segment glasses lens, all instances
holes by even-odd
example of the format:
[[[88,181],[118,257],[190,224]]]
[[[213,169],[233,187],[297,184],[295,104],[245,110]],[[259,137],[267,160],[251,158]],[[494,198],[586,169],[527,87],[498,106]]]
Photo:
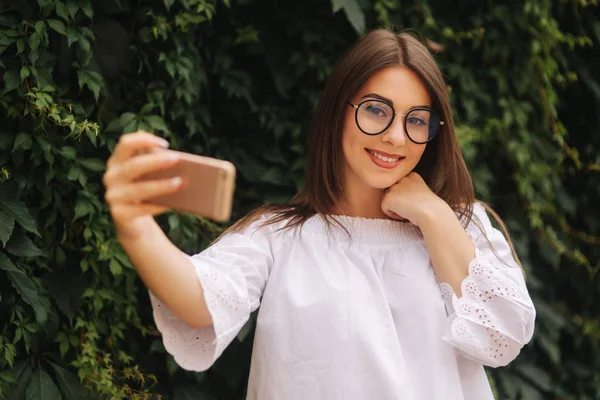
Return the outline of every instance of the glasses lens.
[[[440,123],[440,118],[434,111],[423,109],[416,109],[411,111],[410,111],[406,117],[406,130],[411,140],[418,143],[425,143],[434,138],[438,131]]]
[[[357,124],[362,131],[368,134],[378,134],[385,130],[389,125],[393,117],[394,113],[393,109],[387,104],[383,102],[375,100],[370,100],[361,104],[357,113]]]

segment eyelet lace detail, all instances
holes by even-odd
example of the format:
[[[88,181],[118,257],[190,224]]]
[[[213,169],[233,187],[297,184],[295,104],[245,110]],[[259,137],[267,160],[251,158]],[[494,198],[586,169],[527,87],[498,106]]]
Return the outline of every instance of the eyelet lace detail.
[[[505,333],[510,332],[511,337],[520,337],[508,327],[517,324],[521,319],[526,320],[522,313],[528,309],[520,306],[522,304],[530,304],[529,300],[524,298],[516,283],[505,276],[491,264],[483,255],[480,250],[476,248],[476,256],[469,265],[469,274],[461,284],[462,296],[459,300],[452,291],[452,307],[455,312],[451,318],[451,336],[444,337],[461,349],[466,350],[468,356],[479,355],[475,358],[485,358],[487,364],[493,366],[505,365],[513,359],[520,350],[520,346],[515,347],[515,340],[507,337]],[[443,284],[441,288],[443,297],[447,298],[448,290],[453,291],[449,284]],[[514,309],[506,304],[516,304]],[[503,315],[507,317],[498,318]]]
[[[172,313],[167,307],[151,294],[155,322],[157,327],[163,336],[163,343],[168,353],[172,354],[178,365],[185,369],[197,371],[202,371],[209,368],[236,336],[248,319],[249,311],[249,306],[241,297],[241,293],[227,291],[227,280],[220,276],[219,271],[197,260],[196,274],[203,288],[205,301],[213,319],[213,325],[199,329],[195,329],[189,326]],[[239,294],[241,298],[236,298],[235,294]],[[190,257],[193,263],[195,257]]]

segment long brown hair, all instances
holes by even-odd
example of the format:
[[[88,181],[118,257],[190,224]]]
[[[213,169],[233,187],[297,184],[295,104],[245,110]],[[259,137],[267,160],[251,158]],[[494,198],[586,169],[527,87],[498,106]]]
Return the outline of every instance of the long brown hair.
[[[270,215],[262,225],[285,222],[284,229],[299,226],[316,214],[322,215],[328,223],[332,222],[329,214],[344,197],[342,137],[346,102],[354,96],[376,72],[389,67],[400,66],[410,69],[418,75],[427,88],[432,98],[432,107],[445,123],[438,134],[427,146],[415,170],[421,175],[432,191],[441,198],[468,224],[472,217],[472,205],[475,200],[473,184],[456,137],[452,112],[443,75],[429,50],[417,39],[407,32],[396,33],[382,29],[371,32],[358,41],[336,65],[328,79],[313,118],[309,148],[303,185],[297,194],[286,204],[272,204],[259,207],[230,227],[225,233],[240,231],[265,214]]]

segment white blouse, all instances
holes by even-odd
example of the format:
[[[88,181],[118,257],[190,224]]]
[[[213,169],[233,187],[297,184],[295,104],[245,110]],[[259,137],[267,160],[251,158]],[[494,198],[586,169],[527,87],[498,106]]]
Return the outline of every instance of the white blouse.
[[[173,315],[158,299],[151,294],[155,320],[166,349],[183,369],[202,371],[210,367],[249,319],[250,313],[259,307],[247,398],[253,400],[344,400],[348,399],[455,400],[483,400],[494,399],[483,366],[502,367],[514,359],[533,335],[535,311],[520,268],[516,265],[504,236],[493,228],[483,206],[475,203],[474,210],[499,258],[495,254],[474,222],[465,229],[476,245],[476,258],[469,264],[469,274],[462,283],[462,298],[457,298],[449,284],[438,284],[420,229],[410,223],[381,219],[334,217],[346,230],[336,227],[328,229],[321,216],[314,216],[303,225],[290,231],[276,232],[279,226],[257,227],[261,221],[250,226],[245,232],[229,234],[201,253],[190,258],[195,267],[214,325],[201,329],[193,329]]]

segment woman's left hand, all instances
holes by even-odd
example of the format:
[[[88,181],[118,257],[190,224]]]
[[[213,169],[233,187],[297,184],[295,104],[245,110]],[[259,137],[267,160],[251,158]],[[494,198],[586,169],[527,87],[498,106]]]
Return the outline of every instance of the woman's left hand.
[[[397,183],[387,189],[382,199],[381,207],[383,212],[391,218],[398,220],[407,220],[417,226],[421,223],[422,219],[442,204],[445,204],[443,200],[434,193],[427,185],[421,176],[417,172],[412,172]]]

